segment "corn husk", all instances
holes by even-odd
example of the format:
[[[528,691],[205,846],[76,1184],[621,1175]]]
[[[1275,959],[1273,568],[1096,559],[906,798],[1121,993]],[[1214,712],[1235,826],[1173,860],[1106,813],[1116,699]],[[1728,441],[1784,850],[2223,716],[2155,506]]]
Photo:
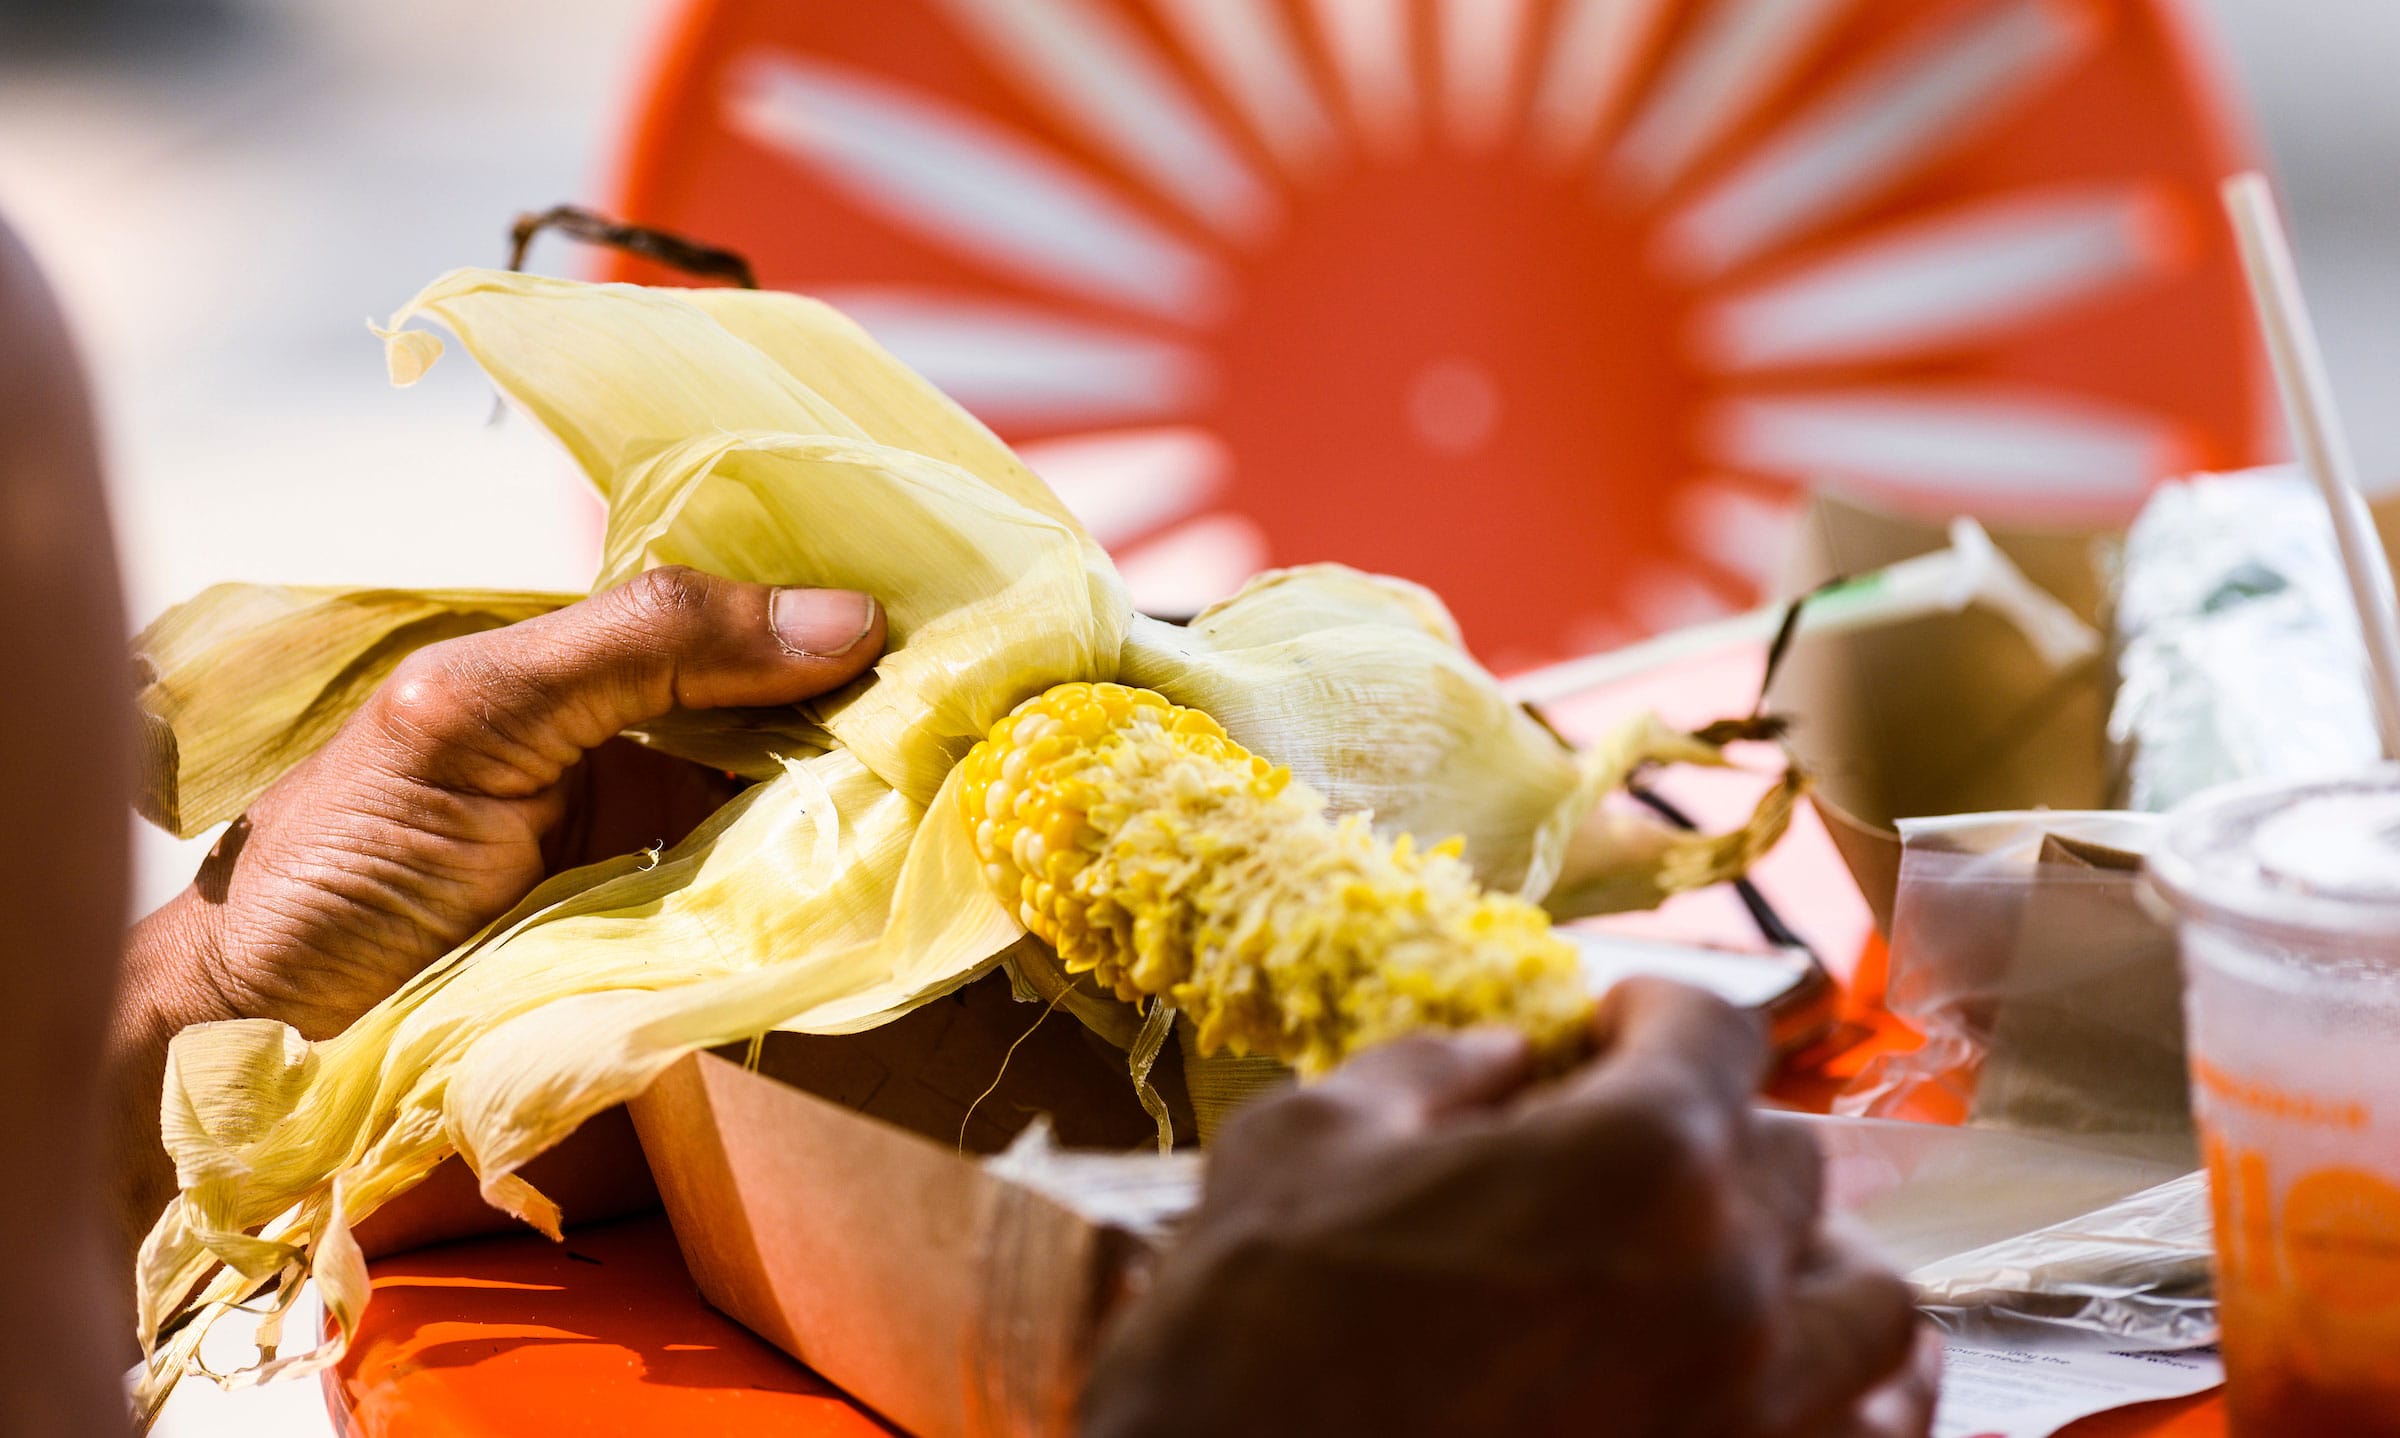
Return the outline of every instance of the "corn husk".
[[[771,1029],[840,1034],[883,1023],[1012,959],[1031,989],[1064,982],[985,887],[954,798],[956,761],[1015,703],[1062,681],[1123,679],[1215,715],[1233,736],[1381,825],[1431,838],[1460,833],[1481,881],[1540,899],[1565,877],[1582,898],[1651,897],[1716,870],[1665,858],[1691,842],[1635,820],[1592,818],[1632,765],[1653,758],[1718,762],[1715,748],[1644,723],[1625,742],[1579,756],[1507,699],[1465,652],[1440,602],[1419,587],[1326,565],[1265,576],[1183,629],[1135,616],[1109,559],[1041,483],[989,432],[825,307],[787,294],[655,290],[464,270],[434,283],[383,330],[394,379],[412,381],[441,349],[413,317],[448,328],[514,405],[556,435],[610,505],[599,587],[669,562],[752,581],[859,587],[885,601],[890,645],[871,677],[794,712],[679,715],[644,732],[650,743],[762,779],[678,846],[561,874],[336,1037],[316,1044],[263,1020],[198,1026],[175,1040],[161,1110],[181,1189],[143,1246],[139,1277],[147,1408],[189,1368],[206,1322],[227,1305],[315,1274],[338,1330],[322,1350],[281,1357],[236,1379],[319,1368],[339,1354],[367,1292],[348,1227],[458,1153],[492,1203],[555,1235],[561,1216],[517,1171],[595,1112],[635,1094],[683,1054]],[[183,833],[230,812],[323,741],[416,644],[562,603],[561,596],[223,589],[168,614],[145,637],[151,718],[174,757],[146,810]],[[241,689],[297,644],[319,657],[264,695]],[[1131,1010],[1085,995],[1077,1011],[1127,1043]],[[1731,845],[1746,855],[1781,829],[1765,810]]]
[[[229,584],[214,587],[170,611],[136,638],[133,651],[145,743],[136,805],[145,818],[186,839],[237,815],[275,778],[322,744],[408,653],[429,643],[506,625],[575,601],[575,594],[348,589]]]

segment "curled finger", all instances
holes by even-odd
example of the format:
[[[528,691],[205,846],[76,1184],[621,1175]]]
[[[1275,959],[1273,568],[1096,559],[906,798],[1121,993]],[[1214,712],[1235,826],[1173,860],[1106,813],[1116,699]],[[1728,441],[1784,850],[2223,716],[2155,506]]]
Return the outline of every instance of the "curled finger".
[[[1492,1026],[1451,1034],[1419,1034],[1380,1045],[1350,1059],[1317,1087],[1363,1100],[1365,1106],[1404,1122],[1422,1124],[1463,1110],[1495,1104],[1521,1089],[1533,1075],[1531,1049],[1521,1032]]]
[[[1928,1438],[1936,1412],[1944,1351],[1941,1332],[1930,1324],[1920,1324],[1911,1357],[1899,1374],[1867,1395],[1854,1410],[1826,1432],[1826,1438]]]
[[[1843,1433],[1868,1397],[1902,1375],[1915,1355],[1921,1325],[1907,1284],[1838,1223],[1827,1231],[1793,1281],[1779,1321],[1761,1393],[1759,1431],[1785,1438],[1812,1438]]]
[[[1791,1115],[1762,1111],[1754,1113],[1746,1132],[1748,1136],[1744,1174],[1751,1196],[1778,1231],[1790,1237],[1796,1257],[1812,1258],[1824,1214],[1825,1158],[1807,1121]]]

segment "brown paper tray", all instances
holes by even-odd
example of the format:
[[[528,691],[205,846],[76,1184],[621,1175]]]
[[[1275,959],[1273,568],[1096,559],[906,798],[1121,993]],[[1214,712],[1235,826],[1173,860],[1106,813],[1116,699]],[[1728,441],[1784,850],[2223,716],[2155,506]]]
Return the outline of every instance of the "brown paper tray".
[[[1074,1146],[1133,1148],[1154,1137],[1116,1057],[1094,1051],[1072,1018],[1054,1014],[1008,1059],[1006,1080],[978,1105],[974,1099],[1042,1008],[1010,1001],[1005,979],[991,978],[874,1032],[831,1039],[772,1035],[757,1072],[723,1054],[697,1054],[668,1071],[631,1110],[688,1268],[709,1301],[910,1432],[932,1438],[1067,1432],[1097,1330],[1146,1244],[1126,1233],[1088,1221],[1040,1193],[992,1174],[979,1161],[1039,1112]]]

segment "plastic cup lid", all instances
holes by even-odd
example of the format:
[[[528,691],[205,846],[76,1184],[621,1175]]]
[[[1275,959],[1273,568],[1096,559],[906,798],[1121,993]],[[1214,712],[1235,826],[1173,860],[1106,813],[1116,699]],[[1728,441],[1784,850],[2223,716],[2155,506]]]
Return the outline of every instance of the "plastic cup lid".
[[[2400,938],[2400,764],[2349,776],[2301,782],[2282,780],[2226,786],[2199,795],[2174,811],[2148,860],[2152,882],[2185,919],[2210,920],[2301,935]]]

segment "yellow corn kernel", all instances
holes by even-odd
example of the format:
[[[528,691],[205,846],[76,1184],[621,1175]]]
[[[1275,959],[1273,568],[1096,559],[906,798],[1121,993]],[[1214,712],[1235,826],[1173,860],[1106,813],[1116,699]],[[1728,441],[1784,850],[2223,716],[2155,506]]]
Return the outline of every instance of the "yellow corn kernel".
[[[1592,1001],[1573,954],[1537,906],[1479,888],[1455,839],[1422,848],[1407,834],[1386,843],[1360,815],[1329,819],[1322,796],[1234,742],[1211,716],[1118,684],[1064,684],[1022,703],[970,754],[961,803],[978,854],[995,889],[1072,972],[1087,973],[1127,1002],[1164,994],[1193,1018],[1203,1052],[1265,1053],[1317,1073],[1359,1049],[1414,1030],[1505,1023],[1524,1029],[1545,1052],[1563,1052],[1582,1042]]]

